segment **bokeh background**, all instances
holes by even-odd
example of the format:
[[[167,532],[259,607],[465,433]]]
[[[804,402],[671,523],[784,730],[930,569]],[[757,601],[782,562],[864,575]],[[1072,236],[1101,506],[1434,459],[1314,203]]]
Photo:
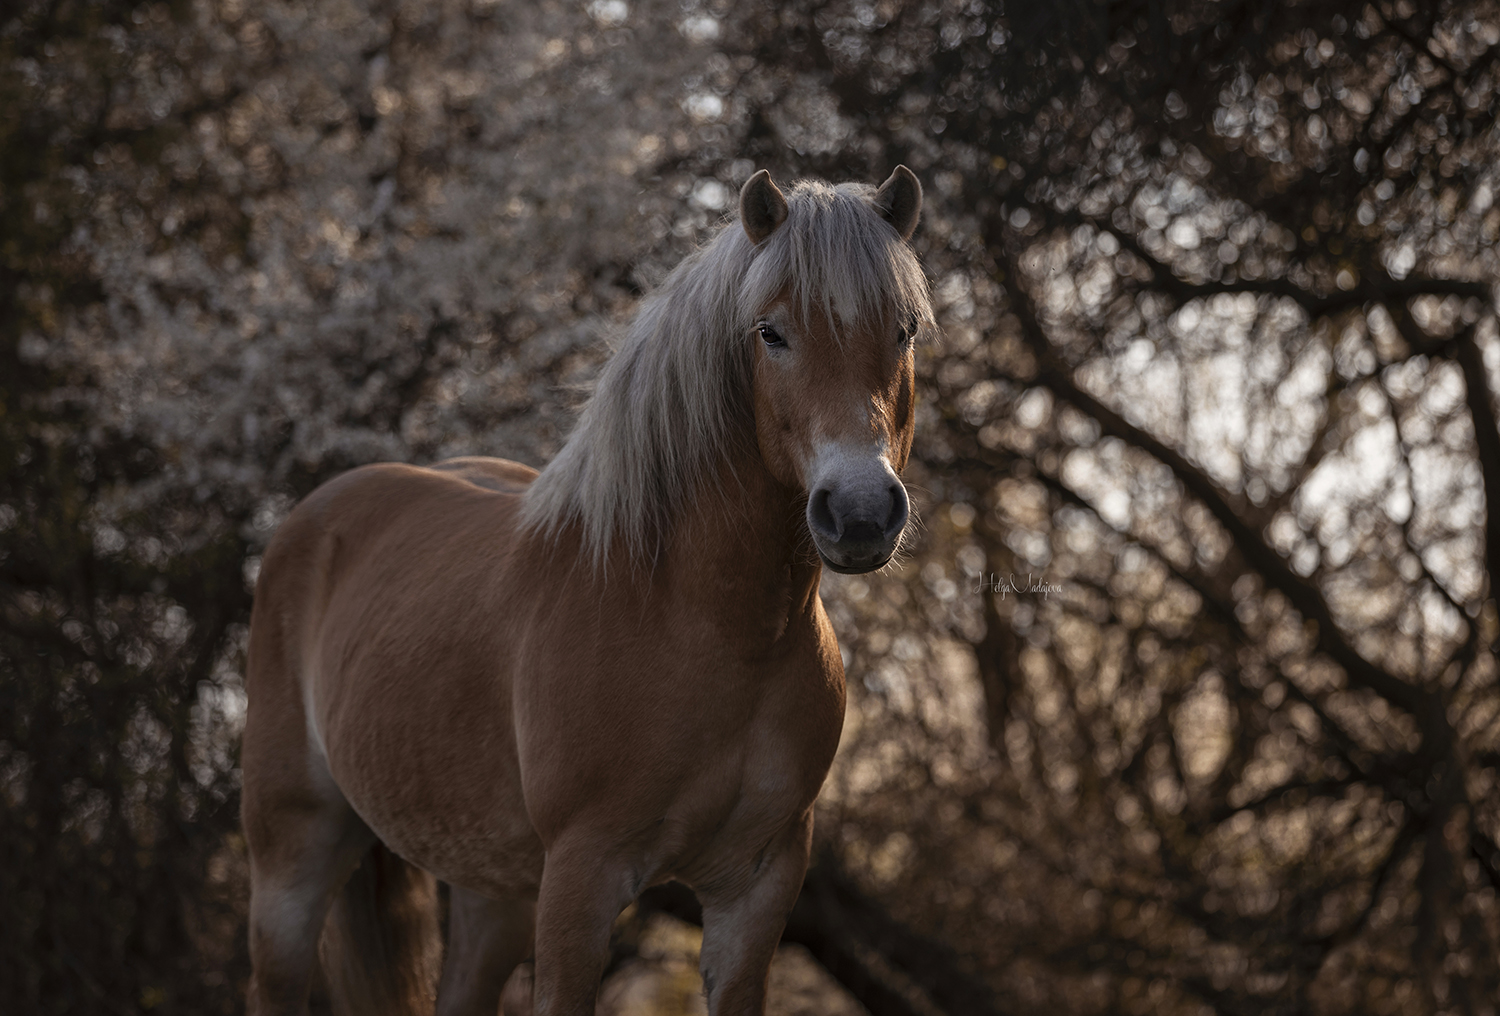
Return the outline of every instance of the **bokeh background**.
[[[773,977],[775,1013],[967,1016],[1007,1013],[1494,1013],[1500,992],[1500,644],[1500,431],[1496,431],[1500,7],[1487,0],[1133,0],[793,2],[754,0],[11,0],[0,14],[0,1009],[7,1013],[221,1013],[243,1008],[247,879],[236,811],[243,658],[256,557],[297,497],[360,462],[496,453],[540,465],[557,451],[617,328],[647,288],[719,223],[750,173],[878,181],[904,161],[928,190],[917,246],[935,288],[944,338],[919,351],[920,418],[909,479],[922,526],[904,561],[875,576],[823,579],[853,689],[842,749],[818,810],[817,857]],[[667,890],[623,917],[602,1002],[611,1013],[699,1012],[692,899]]]

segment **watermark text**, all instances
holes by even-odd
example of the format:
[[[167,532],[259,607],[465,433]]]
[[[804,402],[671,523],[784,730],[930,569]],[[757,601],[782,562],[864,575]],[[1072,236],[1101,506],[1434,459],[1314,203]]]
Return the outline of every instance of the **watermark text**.
[[[1039,595],[1046,599],[1051,593],[1061,593],[1062,589],[1060,585],[1048,582],[1045,578],[1027,573],[1024,579],[1013,574],[1003,576],[995,572],[980,577],[975,593],[997,593],[1003,600],[1008,594],[1027,595]]]

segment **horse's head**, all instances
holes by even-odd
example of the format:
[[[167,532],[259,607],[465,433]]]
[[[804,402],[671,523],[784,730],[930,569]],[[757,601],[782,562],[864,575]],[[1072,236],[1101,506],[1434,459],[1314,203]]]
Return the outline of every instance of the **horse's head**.
[[[932,321],[925,280],[907,243],[920,215],[922,190],[913,173],[901,165],[881,187],[804,185],[792,191],[790,203],[762,169],[745,184],[740,197],[741,226],[759,253],[747,279],[746,294],[752,299],[753,401],[757,439],[764,463],[779,482],[807,492],[806,522],[821,560],[838,573],[863,573],[882,567],[895,553],[910,516],[907,493],[898,475],[910,453],[914,423],[914,339]]]

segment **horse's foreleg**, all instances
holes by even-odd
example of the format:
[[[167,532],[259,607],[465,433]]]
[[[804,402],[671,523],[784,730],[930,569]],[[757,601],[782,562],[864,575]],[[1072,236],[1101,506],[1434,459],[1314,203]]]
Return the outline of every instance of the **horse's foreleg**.
[[[699,893],[703,906],[704,937],[700,963],[710,1016],[763,1016],[768,972],[789,913],[801,889],[808,863],[812,825],[810,811],[769,846],[750,882],[728,890],[705,887]]]
[[[547,850],[537,907],[533,1003],[535,1016],[593,1016],[613,922],[631,898],[630,876],[623,866],[611,864],[587,844],[556,842]]]
[[[519,963],[530,953],[535,905],[527,900],[497,901],[453,885],[450,897],[449,942],[438,991],[437,1016],[495,1016],[506,981]]]

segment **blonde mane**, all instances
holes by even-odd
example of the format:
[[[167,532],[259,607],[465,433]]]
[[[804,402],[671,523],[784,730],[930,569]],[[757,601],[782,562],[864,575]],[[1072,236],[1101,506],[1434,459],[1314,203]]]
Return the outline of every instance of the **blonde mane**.
[[[914,254],[868,200],[875,189],[863,184],[830,185],[804,181],[789,191],[787,220],[757,248],[736,221],[723,225],[706,245],[683,260],[645,301],[623,335],[567,443],[524,494],[522,527],[550,535],[575,522],[581,527],[585,553],[599,565],[616,539],[624,539],[633,558],[646,554],[677,506],[700,484],[714,477],[733,440],[750,425],[751,335],[758,316],[783,289],[806,310],[816,304],[847,330],[876,320],[915,321],[926,330],[933,321],[926,280]]]

